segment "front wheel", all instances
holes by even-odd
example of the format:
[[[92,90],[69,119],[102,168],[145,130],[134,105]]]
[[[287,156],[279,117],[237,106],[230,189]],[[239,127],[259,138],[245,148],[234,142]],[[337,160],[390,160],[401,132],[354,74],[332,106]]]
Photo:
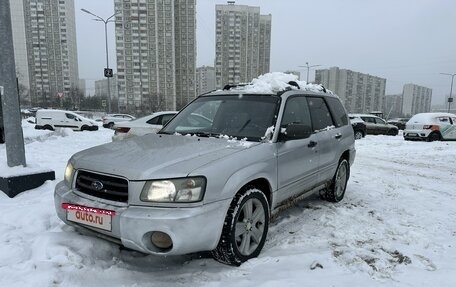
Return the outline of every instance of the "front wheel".
[[[338,202],[342,200],[344,196],[349,176],[350,167],[348,161],[345,159],[340,160],[340,161],[332,182],[329,188],[325,191],[324,195],[324,199],[325,199],[331,202]]]
[[[233,200],[227,213],[221,237],[217,247],[212,252],[213,257],[218,261],[226,264],[238,266],[242,263],[252,258],[257,257],[263,248],[268,230],[269,220],[269,205],[265,194],[257,188],[252,188],[243,193],[238,193]]]
[[[427,139],[427,141],[431,142],[433,141],[437,141],[441,140],[441,137],[439,133],[437,132],[433,132],[430,134],[429,135]]]
[[[390,129],[387,134],[391,136],[394,136],[398,135],[398,130],[394,129]]]

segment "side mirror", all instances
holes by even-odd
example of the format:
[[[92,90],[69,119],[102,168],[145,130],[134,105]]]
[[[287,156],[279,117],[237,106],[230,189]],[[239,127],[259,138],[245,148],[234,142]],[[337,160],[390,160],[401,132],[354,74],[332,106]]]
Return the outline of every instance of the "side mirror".
[[[312,134],[312,130],[310,126],[302,124],[293,124],[293,123],[288,125],[285,129],[285,131],[280,133],[280,135],[279,139],[285,141],[290,140],[303,139],[308,138]]]

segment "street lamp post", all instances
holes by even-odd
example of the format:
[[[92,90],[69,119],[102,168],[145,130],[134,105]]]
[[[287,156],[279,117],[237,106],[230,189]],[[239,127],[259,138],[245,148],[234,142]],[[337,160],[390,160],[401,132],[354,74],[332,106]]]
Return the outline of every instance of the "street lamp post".
[[[119,13],[117,12],[115,13],[106,19],[104,19],[101,17],[85,9],[81,9],[81,11],[82,11],[93,16],[97,18],[98,19],[92,19],[95,21],[99,21],[104,23],[105,27],[105,39],[106,59],[106,69],[110,70],[109,69],[109,60],[108,45],[107,28],[107,24],[110,22],[114,22],[114,21],[110,19]],[[108,102],[108,113],[111,113],[111,102],[110,79],[111,78],[106,75],[105,75],[107,79]]]
[[[309,72],[310,68],[314,68],[315,67],[322,66],[320,65],[313,65],[309,66],[309,64],[307,61],[305,66],[298,66],[301,67],[307,68],[307,74],[306,81],[308,84],[309,80]]]
[[[453,84],[454,78],[456,75],[456,73],[451,74],[449,73],[441,73],[439,74],[451,76],[451,81],[450,94],[448,100],[448,113],[450,112],[451,102],[453,101],[452,94]]]

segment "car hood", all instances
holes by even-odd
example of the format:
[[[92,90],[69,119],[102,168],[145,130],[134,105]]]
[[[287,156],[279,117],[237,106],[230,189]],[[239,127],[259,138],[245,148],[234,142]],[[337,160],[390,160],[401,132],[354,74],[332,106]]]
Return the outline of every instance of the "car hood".
[[[194,170],[212,162],[231,155],[245,149],[250,148],[261,143],[246,142],[229,140],[221,138],[202,138],[194,136],[166,135],[149,134],[141,137],[135,137],[122,141],[105,144],[82,151],[74,155],[71,160],[76,169],[84,169],[109,174],[117,175],[125,177],[130,180],[145,180],[159,178],[168,178],[183,177],[189,175]]]

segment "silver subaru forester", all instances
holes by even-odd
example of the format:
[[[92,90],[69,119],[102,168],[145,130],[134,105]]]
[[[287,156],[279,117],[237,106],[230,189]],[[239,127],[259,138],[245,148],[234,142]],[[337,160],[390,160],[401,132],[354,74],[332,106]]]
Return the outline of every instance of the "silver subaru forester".
[[[60,219],[86,233],[98,236],[144,253],[160,255],[176,255],[210,250],[217,261],[237,266],[251,258],[258,256],[265,242],[271,217],[290,203],[317,192],[326,200],[337,202],[343,199],[355,153],[353,131],[344,108],[337,96],[329,92],[300,89],[295,82],[286,88],[275,93],[260,93],[231,87],[199,96],[176,115],[160,132],[94,147],[73,155],[67,165],[64,178],[55,188],[55,208]]]

